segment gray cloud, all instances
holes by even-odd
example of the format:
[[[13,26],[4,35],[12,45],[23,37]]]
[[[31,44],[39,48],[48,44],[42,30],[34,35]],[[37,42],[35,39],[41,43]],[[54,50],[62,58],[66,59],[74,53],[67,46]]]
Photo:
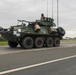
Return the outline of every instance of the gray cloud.
[[[0,26],[1,26],[5,28],[10,26],[11,25],[17,24],[16,23],[18,18],[19,19],[23,19],[32,21],[36,19],[39,19],[40,18],[40,14],[43,13],[44,13],[46,17],[47,13],[47,6],[46,4],[47,0],[39,0],[41,1],[37,0],[0,0]],[[71,31],[76,32],[76,0],[59,0],[59,26],[61,26],[68,32],[66,33],[71,32],[69,33],[73,32]],[[57,1],[57,0],[53,0],[54,2],[54,14],[55,24],[57,21],[57,13],[56,15],[57,9],[56,9],[57,7],[56,3]],[[52,11],[51,7],[52,9],[51,5],[52,7],[51,3],[52,5],[52,0],[48,0],[49,2],[48,1],[49,5],[48,3],[49,8],[48,6],[49,11],[49,15],[50,17],[52,16],[51,11]]]

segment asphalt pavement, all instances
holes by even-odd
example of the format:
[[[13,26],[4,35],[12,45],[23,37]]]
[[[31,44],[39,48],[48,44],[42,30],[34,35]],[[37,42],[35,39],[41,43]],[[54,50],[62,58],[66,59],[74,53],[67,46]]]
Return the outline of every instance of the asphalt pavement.
[[[68,44],[61,44],[61,46],[59,47],[44,48],[32,49],[27,49],[29,50],[22,49],[19,47],[15,49],[12,49],[7,46],[5,47],[0,47],[0,75],[76,75],[76,43],[70,43],[72,44],[66,43]],[[70,58],[68,57],[72,57],[72,58]],[[71,56],[75,56],[73,57]],[[65,59],[66,58],[68,59]],[[61,60],[62,59],[64,60]],[[53,62],[54,61],[56,62]],[[50,63],[51,62],[53,63]]]
[[[18,71],[10,73],[4,74],[7,75],[76,75],[76,58],[74,58],[66,60],[53,63],[49,64],[36,67],[31,68]]]

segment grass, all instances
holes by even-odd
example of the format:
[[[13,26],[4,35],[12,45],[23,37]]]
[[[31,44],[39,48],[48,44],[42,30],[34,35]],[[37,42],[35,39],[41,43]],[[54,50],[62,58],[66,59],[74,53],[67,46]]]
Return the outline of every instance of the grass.
[[[76,39],[68,39],[66,40],[61,40],[62,43],[76,43]]]
[[[7,46],[8,44],[8,43],[1,35],[0,37],[0,46]]]
[[[8,44],[8,42],[6,41],[1,41],[0,44],[0,46],[7,46]]]

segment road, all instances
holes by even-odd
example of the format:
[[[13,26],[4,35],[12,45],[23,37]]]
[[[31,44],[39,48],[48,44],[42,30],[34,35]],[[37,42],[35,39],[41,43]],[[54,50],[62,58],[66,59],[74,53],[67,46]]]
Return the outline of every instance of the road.
[[[64,43],[59,47],[44,48],[36,49],[27,49],[29,50],[22,49],[19,47],[15,49],[10,48],[6,46],[7,47],[0,47],[0,75],[76,75],[76,43]]]

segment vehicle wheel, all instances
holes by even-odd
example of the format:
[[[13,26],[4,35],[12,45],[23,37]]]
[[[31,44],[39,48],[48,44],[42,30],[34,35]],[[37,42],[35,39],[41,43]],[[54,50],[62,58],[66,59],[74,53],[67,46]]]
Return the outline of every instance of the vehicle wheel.
[[[52,47],[53,45],[53,41],[54,43],[53,38],[49,37],[48,39],[47,37],[46,44],[47,47]]]
[[[17,42],[8,41],[8,45],[12,48],[16,48],[18,44]]]
[[[23,39],[22,43],[22,47],[28,49],[32,48],[34,43],[32,38],[31,37],[27,37]]]
[[[60,45],[60,39],[59,38],[55,38],[54,41],[54,47],[59,47]]]
[[[43,47],[44,42],[42,38],[40,37],[39,37],[35,39],[35,47],[39,48]]]
[[[62,27],[58,27],[57,30],[59,35],[65,36],[63,35],[65,35],[65,31]]]

